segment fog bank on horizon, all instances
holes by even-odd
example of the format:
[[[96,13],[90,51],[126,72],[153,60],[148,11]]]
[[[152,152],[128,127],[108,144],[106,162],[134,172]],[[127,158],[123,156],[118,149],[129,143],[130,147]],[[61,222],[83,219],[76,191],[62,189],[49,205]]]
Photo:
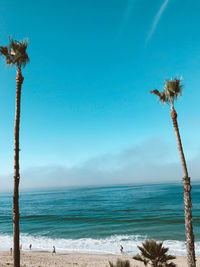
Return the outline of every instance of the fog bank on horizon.
[[[137,145],[127,148],[119,152],[120,153],[106,154],[92,158],[76,166],[67,167],[61,164],[59,165],[34,166],[21,171],[20,189],[42,189],[66,187],[89,186],[102,186],[111,185],[156,183],[175,182],[181,182],[183,175],[177,148],[170,147],[169,145],[163,141],[155,139],[152,139]],[[199,166],[200,155],[188,160],[187,160],[190,178],[192,178],[192,182],[200,181],[199,176],[200,167]],[[11,191],[13,187],[13,178],[11,174],[3,176],[2,174],[0,177],[1,186],[0,191]]]

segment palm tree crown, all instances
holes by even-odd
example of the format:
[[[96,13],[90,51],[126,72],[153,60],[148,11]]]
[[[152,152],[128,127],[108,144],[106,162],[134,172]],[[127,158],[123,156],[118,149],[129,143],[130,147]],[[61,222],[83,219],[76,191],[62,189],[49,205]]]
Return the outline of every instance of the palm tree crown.
[[[164,104],[167,103],[171,103],[173,106],[174,100],[177,100],[178,96],[181,95],[182,95],[182,91],[183,85],[180,84],[182,79],[177,79],[175,76],[174,80],[165,80],[165,84],[164,89],[162,92],[160,92],[156,89],[152,91],[149,92],[152,93],[158,96],[160,101]]]
[[[11,66],[15,65],[16,67],[21,68],[21,66],[25,67],[25,65],[29,62],[29,58],[27,52],[26,54],[26,50],[28,45],[28,39],[24,41],[16,41],[11,38],[10,39],[10,44],[7,46],[0,46],[0,54],[4,56],[6,61],[7,65]]]

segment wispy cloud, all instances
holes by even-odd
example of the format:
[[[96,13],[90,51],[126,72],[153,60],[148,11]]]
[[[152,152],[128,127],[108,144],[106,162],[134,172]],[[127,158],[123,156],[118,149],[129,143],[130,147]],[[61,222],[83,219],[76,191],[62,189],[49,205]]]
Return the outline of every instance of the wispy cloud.
[[[161,17],[163,13],[166,8],[169,1],[170,0],[165,0],[164,2],[157,13],[155,17],[150,31],[146,39],[146,43],[147,45],[155,31],[160,19],[161,19]]]
[[[129,20],[131,16],[133,8],[134,8],[134,4],[136,0],[128,0],[126,6],[126,7],[123,14],[121,23],[119,28],[118,37],[120,37]]]

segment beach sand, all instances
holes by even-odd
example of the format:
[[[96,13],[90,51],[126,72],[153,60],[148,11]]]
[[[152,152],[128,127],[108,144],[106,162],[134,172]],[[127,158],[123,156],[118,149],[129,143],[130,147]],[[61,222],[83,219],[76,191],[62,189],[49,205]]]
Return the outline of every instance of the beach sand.
[[[70,253],[69,254],[63,253],[59,253],[53,254],[49,252],[37,252],[33,251],[27,252],[21,251],[21,267],[45,267],[50,266],[54,267],[77,266],[82,266],[93,267],[95,266],[100,267],[104,267],[109,266],[108,260],[115,263],[118,258],[125,260],[126,259],[130,260],[131,266],[134,267],[138,266],[139,267],[144,267],[143,263],[133,260],[131,255],[114,255],[108,254],[100,255],[92,254]],[[5,251],[0,251],[0,267],[13,267],[13,261],[12,257],[9,252]],[[178,259],[174,260],[178,267],[187,267],[186,257],[181,256],[177,256]],[[200,257],[197,257],[197,266],[200,266]]]

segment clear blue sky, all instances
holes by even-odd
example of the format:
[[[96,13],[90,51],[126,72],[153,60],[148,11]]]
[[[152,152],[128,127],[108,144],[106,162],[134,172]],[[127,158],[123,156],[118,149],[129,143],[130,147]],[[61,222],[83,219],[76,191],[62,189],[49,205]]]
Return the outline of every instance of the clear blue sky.
[[[199,180],[200,140],[200,112],[199,105],[200,93],[199,86],[200,64],[200,2],[196,0],[191,1],[171,0],[103,0],[99,1],[85,0],[47,0],[17,0],[0,0],[0,45],[7,45],[9,35],[18,40],[29,37],[28,51],[30,62],[23,71],[24,79],[22,94],[20,145],[21,188],[55,186],[106,184],[163,181],[180,181],[182,172],[168,106],[162,107],[154,96],[149,94],[149,90],[163,88],[165,78],[170,78],[178,75],[183,77],[184,91],[183,97],[177,102],[176,106],[181,134],[190,174],[194,180]],[[0,180],[3,189],[12,189],[15,99],[15,68],[6,68],[4,59],[0,58],[0,126]]]

